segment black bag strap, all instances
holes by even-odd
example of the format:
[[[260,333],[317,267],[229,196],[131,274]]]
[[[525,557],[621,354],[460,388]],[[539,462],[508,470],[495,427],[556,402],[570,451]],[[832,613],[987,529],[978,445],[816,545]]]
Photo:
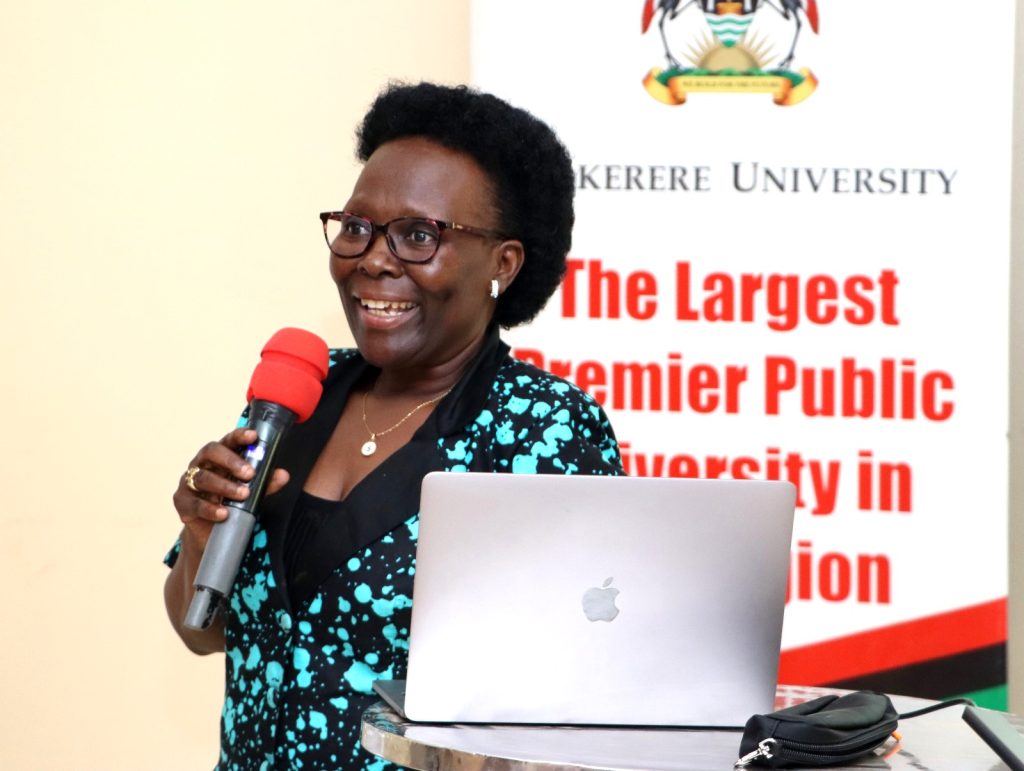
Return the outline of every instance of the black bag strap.
[[[899,719],[909,719],[952,706],[962,704],[966,706],[976,706],[975,702],[969,698],[964,697],[941,701],[923,708],[909,712],[899,714]]]

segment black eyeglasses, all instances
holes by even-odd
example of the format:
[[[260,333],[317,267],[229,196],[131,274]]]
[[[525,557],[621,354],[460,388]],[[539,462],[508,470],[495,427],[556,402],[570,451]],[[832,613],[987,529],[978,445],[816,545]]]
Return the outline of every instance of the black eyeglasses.
[[[376,233],[383,233],[391,253],[400,260],[411,263],[424,263],[433,258],[439,248],[442,232],[449,229],[491,239],[504,240],[510,237],[494,231],[429,218],[411,217],[397,218],[382,224],[376,224],[368,218],[342,211],[320,213],[326,240],[330,250],[334,255],[344,258],[357,258],[368,250]]]

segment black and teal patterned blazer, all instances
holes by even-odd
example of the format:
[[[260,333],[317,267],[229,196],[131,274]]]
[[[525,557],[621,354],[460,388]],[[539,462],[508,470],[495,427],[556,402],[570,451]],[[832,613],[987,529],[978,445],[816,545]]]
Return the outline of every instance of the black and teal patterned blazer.
[[[290,429],[274,461],[292,474],[287,486],[263,502],[256,530],[231,595],[226,628],[226,683],[222,715],[220,769],[379,769],[385,765],[359,748],[360,714],[373,701],[372,684],[375,679],[405,677],[421,479],[435,470],[570,474],[622,474],[621,462],[613,431],[601,407],[579,388],[529,364],[513,359],[493,328],[484,347],[455,388],[439,404],[407,445],[388,458],[345,497],[342,514],[333,518],[315,542],[291,586],[284,587],[283,547],[290,516],[310,470],[337,424],[350,391],[371,369],[355,350],[332,350],[332,365],[320,404],[311,419]]]

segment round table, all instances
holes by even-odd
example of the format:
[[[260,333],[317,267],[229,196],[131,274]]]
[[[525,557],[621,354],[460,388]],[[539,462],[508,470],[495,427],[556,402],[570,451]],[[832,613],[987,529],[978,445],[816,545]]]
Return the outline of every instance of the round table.
[[[409,722],[381,702],[370,707],[362,717],[362,742],[364,749],[404,767],[425,771],[451,769],[461,771],[554,771],[710,771],[730,769],[737,758],[741,732],[666,728],[656,729],[527,726],[441,725]],[[996,771],[1007,768],[961,718],[963,706],[957,705],[898,723],[902,741],[883,756],[867,755],[855,765],[829,768],[867,768],[924,771]],[[782,686],[777,691],[776,710],[829,693],[846,693],[830,689]],[[918,698],[891,696],[895,708],[902,714],[936,702]],[[1024,730],[1024,720],[1014,715],[1006,715],[1017,730]]]

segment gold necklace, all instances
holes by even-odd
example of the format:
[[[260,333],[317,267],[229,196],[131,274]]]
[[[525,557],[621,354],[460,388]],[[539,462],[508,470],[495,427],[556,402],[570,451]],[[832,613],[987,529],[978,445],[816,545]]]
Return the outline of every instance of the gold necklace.
[[[370,392],[369,388],[365,393],[362,402],[362,420],[365,428],[370,437],[361,447],[361,451],[362,455],[368,457],[374,454],[377,449],[376,439],[387,434],[396,429],[401,425],[420,409],[436,402],[445,397],[451,391],[454,385],[441,394],[417,405],[396,423],[390,427],[381,431],[375,432],[369,428],[366,415],[366,408],[367,400]]]

